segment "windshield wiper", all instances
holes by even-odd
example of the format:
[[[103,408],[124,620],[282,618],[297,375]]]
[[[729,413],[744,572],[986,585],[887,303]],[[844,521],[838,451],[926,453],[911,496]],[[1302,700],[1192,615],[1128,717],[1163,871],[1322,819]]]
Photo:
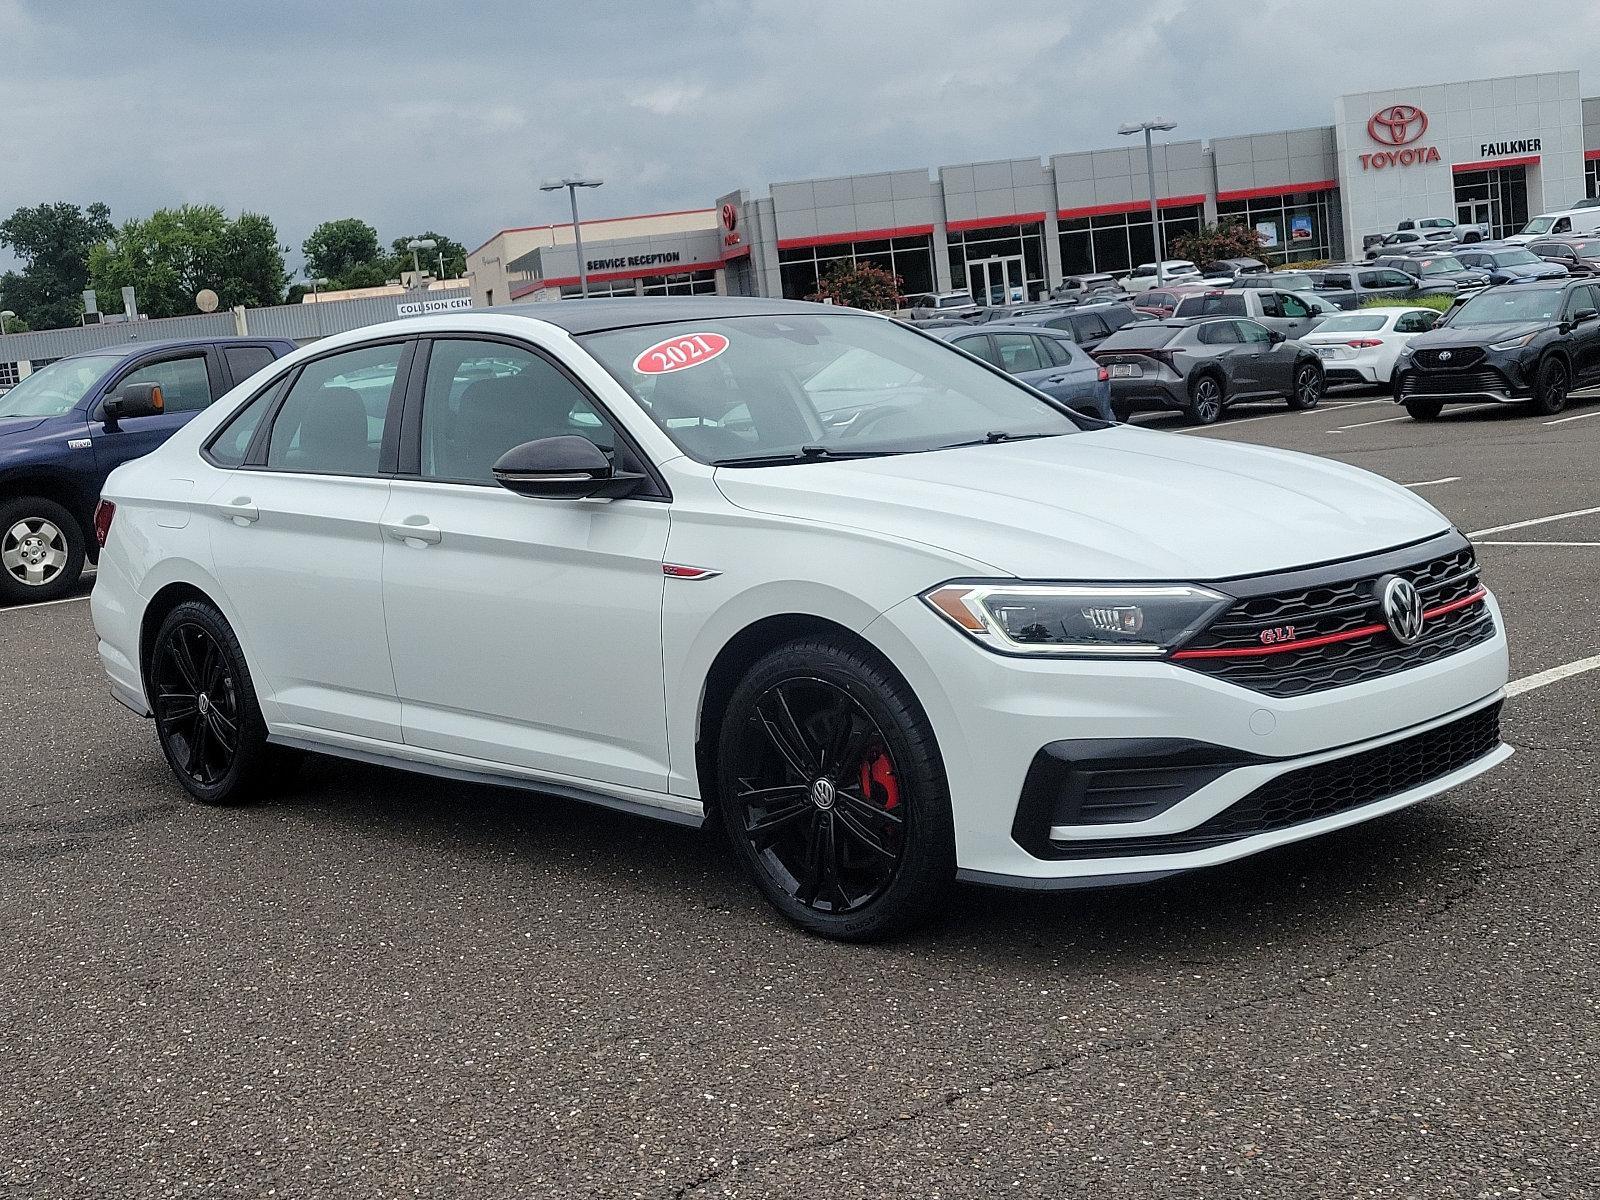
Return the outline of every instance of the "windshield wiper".
[[[893,449],[863,450],[836,450],[820,445],[802,446],[798,451],[714,460],[711,465],[719,467],[742,467],[784,465],[814,462],[860,459],[887,456],[907,452]]]
[[[945,445],[937,448],[942,449],[959,448],[980,445],[988,445],[1060,436],[1064,435],[1059,432],[1047,432],[1020,434],[1011,434],[1005,431],[990,431],[980,438]]]

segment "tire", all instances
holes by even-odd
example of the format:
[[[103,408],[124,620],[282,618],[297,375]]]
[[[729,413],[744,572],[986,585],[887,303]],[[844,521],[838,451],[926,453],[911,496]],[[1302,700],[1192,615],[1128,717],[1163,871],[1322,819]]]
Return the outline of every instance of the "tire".
[[[62,597],[79,582],[84,565],[87,546],[83,529],[70,512],[56,502],[40,497],[22,497],[0,504],[0,603],[42,602]]]
[[[1532,411],[1538,415],[1547,416],[1558,414],[1566,407],[1570,385],[1570,374],[1564,360],[1552,355],[1541,364],[1531,404]]]
[[[1420,399],[1404,401],[1404,406],[1409,415],[1416,421],[1428,421],[1437,420],[1443,409],[1443,402],[1438,400]]]
[[[811,933],[847,942],[879,940],[929,918],[941,907],[955,872],[953,817],[943,766],[932,730],[909,686],[873,655],[839,641],[817,637],[788,643],[761,657],[731,694],[718,736],[717,805],[736,854],[767,900],[788,920]]]
[[[1224,392],[1222,383],[1214,374],[1207,372],[1191,380],[1188,389],[1190,403],[1185,415],[1191,423],[1201,425],[1212,425],[1220,418],[1224,403]]]
[[[1323,373],[1317,365],[1308,361],[1300,364],[1296,367],[1293,382],[1293,389],[1288,399],[1288,407],[1295,411],[1307,411],[1315,409],[1321,401],[1325,385]]]
[[[179,782],[194,800],[213,805],[244,804],[270,791],[291,770],[297,756],[270,746],[244,655],[230,626],[217,609],[205,601],[186,601],[169,613],[159,628],[150,653],[146,687],[163,753]]]

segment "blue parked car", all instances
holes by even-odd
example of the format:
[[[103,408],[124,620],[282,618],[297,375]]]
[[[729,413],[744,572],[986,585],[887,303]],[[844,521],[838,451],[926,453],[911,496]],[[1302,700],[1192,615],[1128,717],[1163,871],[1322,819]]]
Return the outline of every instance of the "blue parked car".
[[[43,601],[61,596],[77,583],[86,561],[99,557],[92,533],[95,507],[107,476],[119,465],[153,451],[199,412],[244,379],[296,348],[292,341],[259,337],[150,342],[100,349],[61,359],[40,368],[0,396],[0,603]]]
[[[1492,284],[1528,282],[1534,280],[1566,277],[1569,273],[1566,267],[1546,260],[1525,247],[1487,243],[1482,245],[1456,250],[1456,257],[1465,265],[1487,273]]]
[[[944,339],[1081,412],[1109,421],[1113,420],[1108,371],[1090,358],[1068,333],[1037,325],[994,324],[929,329],[930,334]]]

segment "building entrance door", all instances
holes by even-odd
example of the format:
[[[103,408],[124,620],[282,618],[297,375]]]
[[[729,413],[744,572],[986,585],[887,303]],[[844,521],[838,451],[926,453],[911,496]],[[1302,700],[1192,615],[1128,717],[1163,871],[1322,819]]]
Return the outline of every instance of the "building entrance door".
[[[1476,228],[1482,240],[1491,237],[1492,223],[1491,207],[1489,201],[1466,201],[1457,204],[1457,225],[1464,228]]]
[[[1019,255],[972,261],[968,263],[970,292],[977,303],[998,306],[1021,304],[1027,300],[1023,258]]]

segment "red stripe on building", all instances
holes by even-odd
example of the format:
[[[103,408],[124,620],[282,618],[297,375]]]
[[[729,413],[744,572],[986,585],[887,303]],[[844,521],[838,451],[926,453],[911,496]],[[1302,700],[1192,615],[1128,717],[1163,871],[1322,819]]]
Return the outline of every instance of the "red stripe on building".
[[[1452,173],[1459,173],[1538,164],[1542,160],[1540,155],[1525,156],[1473,162],[1452,164]]]
[[[588,282],[592,284],[718,269],[724,264],[719,260],[707,262],[682,264],[670,264],[656,267],[588,274]],[[569,277],[551,278],[516,286],[511,289],[511,296],[515,299],[539,289],[578,285],[580,281],[577,275]]]
[[[1325,180],[1218,192],[1217,197],[1219,202],[1254,199],[1294,194],[1335,190],[1338,186],[1337,180]]]
[[[954,232],[1022,224],[1041,223],[1044,219],[1046,213],[1042,212],[1015,214],[1007,216],[992,216],[956,221],[948,221],[946,225],[947,231]]]
[[[788,249],[849,243],[857,241],[876,240],[898,237],[927,235],[932,233],[934,227],[930,224],[891,228],[853,231],[798,238],[780,238],[777,244],[779,249]]]
[[[1058,217],[1063,219],[1148,211],[1149,205],[1148,201],[1135,201],[1058,210]],[[1204,205],[1205,197],[1203,193],[1198,195],[1158,198],[1157,202],[1158,208]]]
[[[1600,149],[1595,150],[1586,150],[1584,155],[1585,161],[1592,161],[1600,158]]]

